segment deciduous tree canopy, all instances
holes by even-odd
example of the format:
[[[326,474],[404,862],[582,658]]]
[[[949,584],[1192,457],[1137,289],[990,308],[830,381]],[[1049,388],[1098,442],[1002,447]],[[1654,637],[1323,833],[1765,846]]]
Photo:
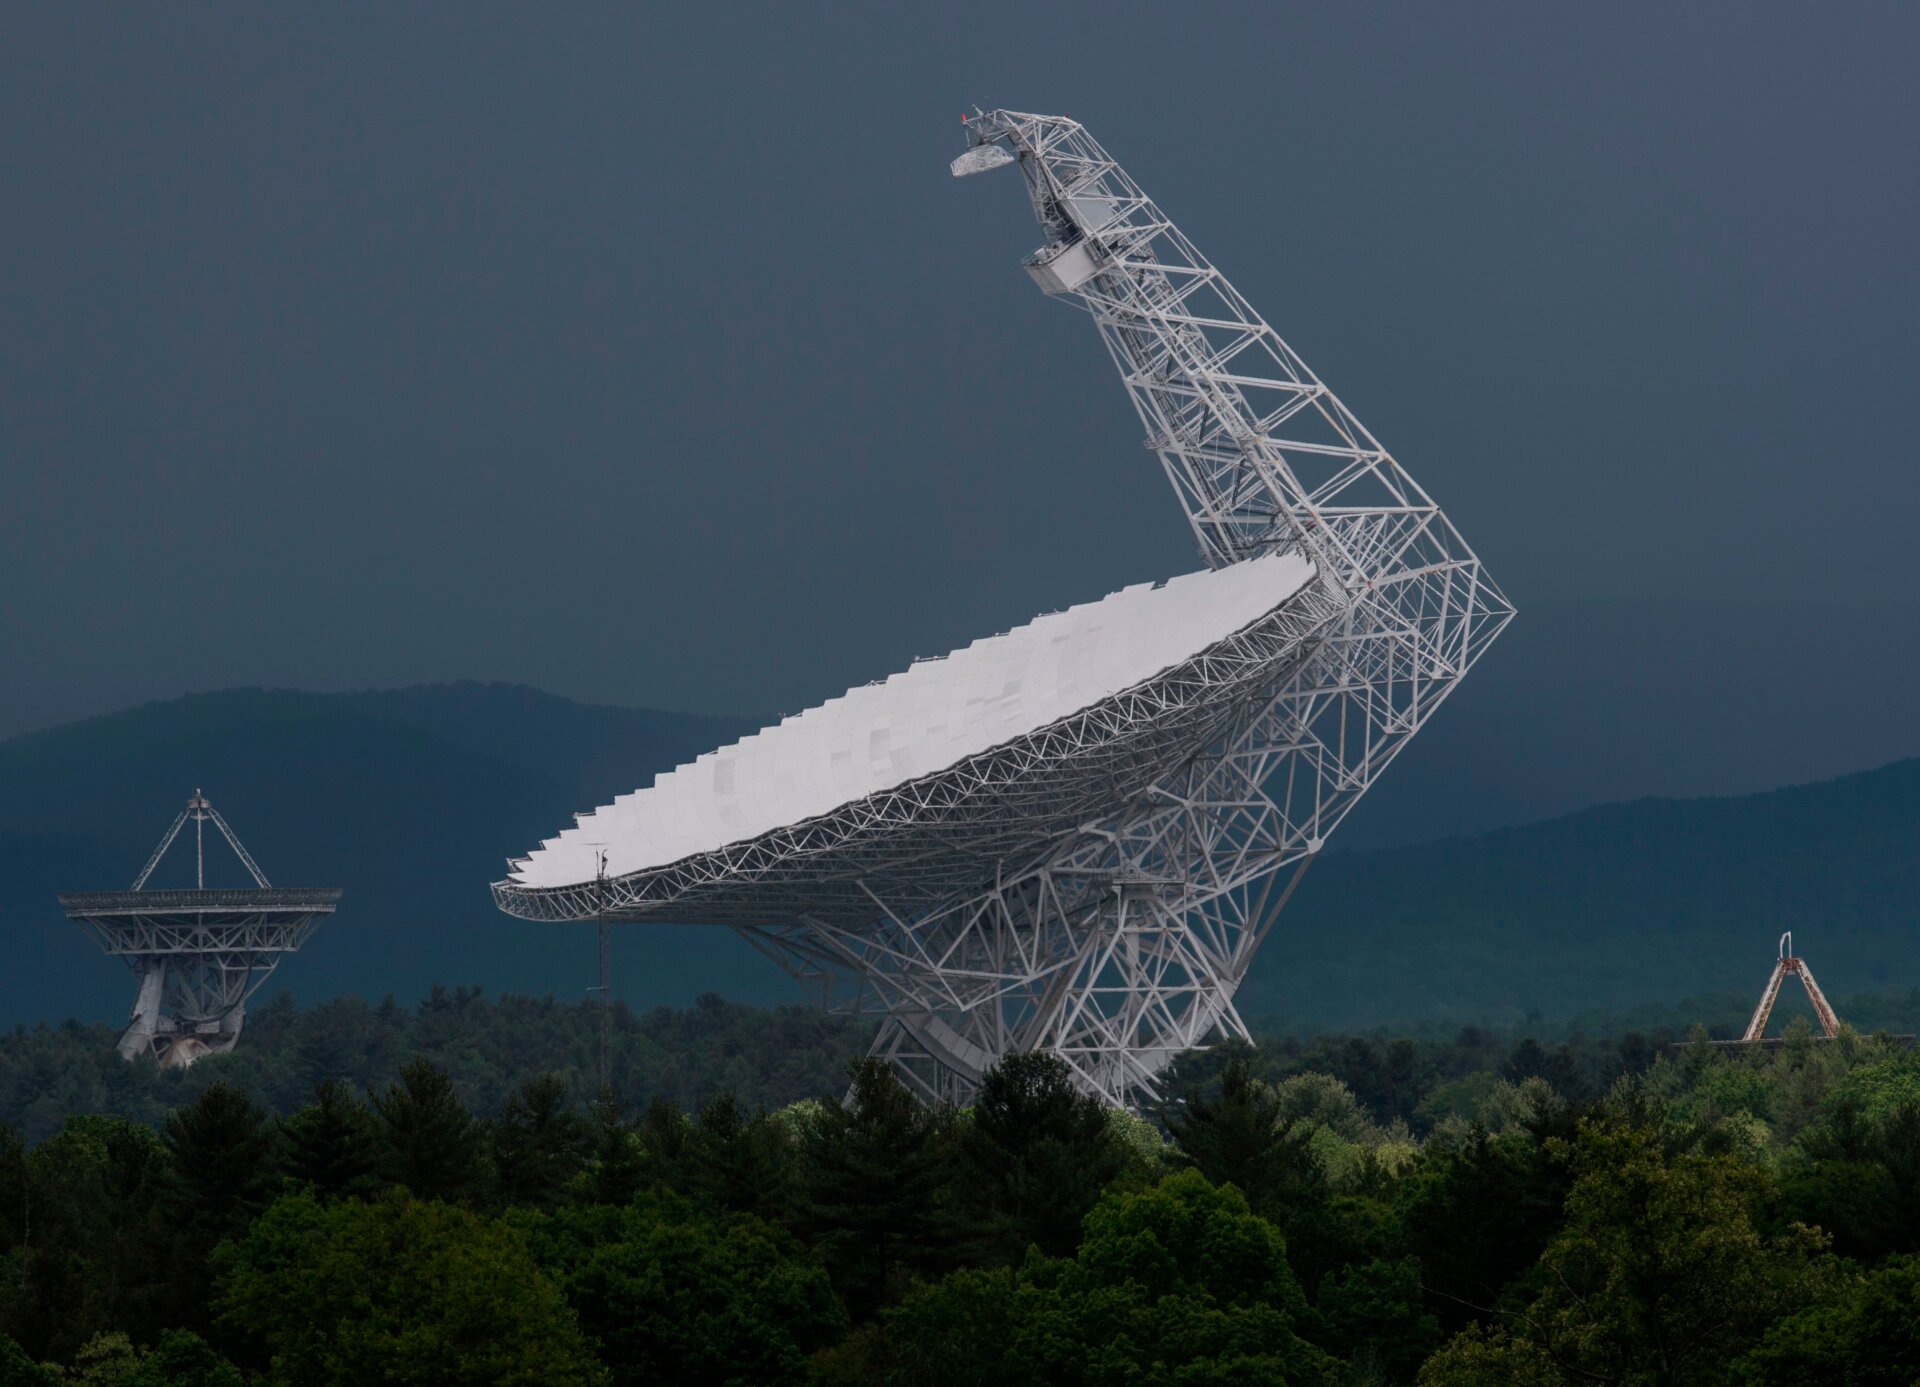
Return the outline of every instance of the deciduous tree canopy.
[[[322,1073],[302,1103],[268,1105],[232,1055],[203,1062],[151,1126],[119,1115],[72,1114],[34,1140],[0,1126],[0,1387],[371,1383],[807,1383],[846,1387],[1045,1383],[1634,1384],[1912,1384],[1920,1365],[1920,1063],[1889,1038],[1816,1040],[1801,1026],[1771,1051],[1464,1031],[1442,1039],[1322,1038],[1184,1057],[1158,1115],[1114,1114],[1078,1093],[1059,1058],[1015,1054],[987,1074],[970,1108],[924,1108],[884,1065],[852,1060],[781,1108],[727,1089],[685,1104],[671,1088],[586,1095],[575,1075],[533,1073],[479,1085],[418,1054],[363,1088]],[[421,1024],[448,1027],[497,1015],[473,999],[436,1001]],[[686,1023],[688,1036],[731,1035],[746,1013],[709,1003]],[[132,1086],[178,1082],[122,1066]]]

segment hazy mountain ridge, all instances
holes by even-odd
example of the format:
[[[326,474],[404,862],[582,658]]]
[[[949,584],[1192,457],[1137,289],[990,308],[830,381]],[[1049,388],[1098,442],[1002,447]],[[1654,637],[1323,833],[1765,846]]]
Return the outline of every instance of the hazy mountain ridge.
[[[0,916],[15,966],[0,983],[0,1018],[120,1017],[131,1002],[131,980],[58,913],[57,891],[127,885],[190,790],[202,785],[278,884],[344,886],[341,914],[274,981],[306,999],[338,994],[421,996],[434,981],[569,998],[592,981],[591,931],[517,923],[495,912],[485,890],[505,864],[572,816],[752,728],[746,721],[587,706],[513,685],[455,684],[351,694],[239,689],[149,705],[0,742]],[[1242,1000],[1245,1013],[1330,1026],[1460,1015],[1562,1014],[1759,985],[1777,932],[1793,927],[1821,979],[1835,994],[1920,979],[1911,901],[1920,896],[1920,760],[1753,797],[1622,802],[1516,828],[1413,847],[1357,852],[1346,828],[1309,875],[1256,962]],[[615,956],[615,988],[632,1005],[686,1001],[705,989],[760,1002],[795,995],[781,975],[726,931],[667,926],[621,930]],[[1453,796],[1518,802],[1559,769],[1501,763],[1453,788]],[[1450,797],[1429,787],[1428,822],[1473,827],[1472,814],[1433,811]],[[210,846],[210,880],[238,881],[238,865]],[[1426,776],[1413,763],[1386,776],[1376,796]],[[154,884],[183,883],[191,853],[171,859]],[[1451,704],[1422,740],[1464,722]],[[1433,761],[1465,754],[1437,739]]]
[[[1851,606],[1802,606],[1662,597],[1601,600],[1530,608],[1521,594],[1521,613],[1365,799],[1332,841],[1340,848],[1396,846],[1534,822],[1590,806],[1655,795],[1680,798],[1750,794],[1847,774],[1920,754],[1920,647],[1904,635],[1920,629],[1920,604],[1880,601]]]
[[[1256,960],[1241,998],[1242,1011],[1349,1025],[1460,1015],[1492,1017],[1626,1007],[1730,987],[1760,990],[1779,934],[1789,929],[1825,989],[1836,994],[1920,980],[1920,758],[1829,781],[1738,797],[1635,800],[1473,837],[1373,852],[1331,852],[1314,866]]]

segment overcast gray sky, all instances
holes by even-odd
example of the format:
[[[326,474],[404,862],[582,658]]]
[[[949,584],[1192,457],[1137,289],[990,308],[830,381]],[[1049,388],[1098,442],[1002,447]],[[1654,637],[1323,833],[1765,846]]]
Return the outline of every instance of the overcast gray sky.
[[[1032,289],[1017,262],[1038,238],[1014,177],[948,178],[970,104],[1073,114],[1091,129],[1448,509],[1520,605],[1627,594],[1845,603],[1915,590],[1913,396],[1919,364],[1920,11],[1908,6],[1545,6],[1496,6],[421,6],[10,6],[0,20],[0,733],[191,689],[258,683],[334,688],[468,677],[512,679],[596,701],[729,712],[787,711],[1042,611],[1196,566],[1190,542],[1088,323]]]

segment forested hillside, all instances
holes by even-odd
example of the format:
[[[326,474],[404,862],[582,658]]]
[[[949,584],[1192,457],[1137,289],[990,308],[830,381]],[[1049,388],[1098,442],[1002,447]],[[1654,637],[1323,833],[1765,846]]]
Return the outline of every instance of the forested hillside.
[[[1728,988],[1758,991],[1772,963],[1778,934],[1789,929],[1824,987],[1837,992],[1920,982],[1920,759],[1833,781],[1728,799],[1633,801],[1477,837],[1372,853],[1331,852],[1312,868],[1256,960],[1239,1004],[1246,1013],[1274,1012],[1297,1024],[1365,1025],[1418,1020],[1563,1015]]]
[[[1856,776],[1735,799],[1642,799],[1483,836],[1374,853],[1332,853],[1313,867],[1255,962],[1239,1006],[1321,1024],[1370,1024],[1419,1018],[1491,1018],[1612,1009],[1732,986],[1758,996],[1779,935],[1787,929],[1825,987],[1839,991],[1920,983],[1920,760]]]

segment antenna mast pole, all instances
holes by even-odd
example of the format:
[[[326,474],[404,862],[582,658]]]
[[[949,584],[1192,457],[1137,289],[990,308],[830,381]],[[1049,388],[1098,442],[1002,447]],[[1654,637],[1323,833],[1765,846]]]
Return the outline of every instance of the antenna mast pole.
[[[176,817],[156,849],[132,884],[130,890],[137,892],[143,890],[156,867],[168,851],[191,812],[190,808],[181,811]]]
[[[598,923],[599,1001],[598,1034],[598,1054],[599,1086],[603,1093],[611,1090],[610,1056],[610,924],[603,916]]]
[[[598,957],[598,975],[597,1060],[599,1089],[603,1095],[611,1093],[610,1016],[610,923],[605,913],[607,852],[604,846],[596,846],[596,910]]]

